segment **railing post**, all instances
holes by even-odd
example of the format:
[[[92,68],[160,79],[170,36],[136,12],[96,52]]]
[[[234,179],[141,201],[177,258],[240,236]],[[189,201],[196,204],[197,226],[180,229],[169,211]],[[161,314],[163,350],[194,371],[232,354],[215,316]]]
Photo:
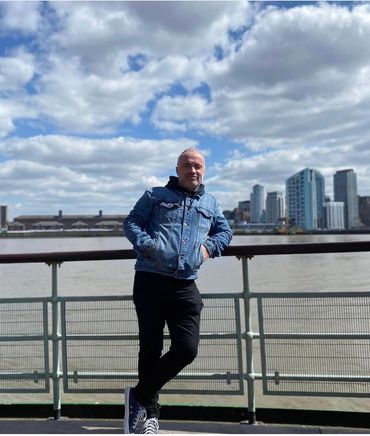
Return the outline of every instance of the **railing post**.
[[[253,337],[251,313],[251,294],[249,286],[248,261],[248,257],[243,256],[242,258],[243,284],[243,296],[245,316],[245,320],[246,330],[245,334],[246,344],[247,382],[248,408],[248,424],[256,424],[256,407],[255,403],[254,380],[254,368],[253,345]]]
[[[61,374],[60,369],[61,358],[60,349],[60,315],[58,293],[57,270],[61,263],[51,263],[52,271],[52,296],[51,300],[52,308],[52,355],[53,367],[52,371],[53,387],[53,405],[54,419],[61,419],[61,399],[60,378]]]

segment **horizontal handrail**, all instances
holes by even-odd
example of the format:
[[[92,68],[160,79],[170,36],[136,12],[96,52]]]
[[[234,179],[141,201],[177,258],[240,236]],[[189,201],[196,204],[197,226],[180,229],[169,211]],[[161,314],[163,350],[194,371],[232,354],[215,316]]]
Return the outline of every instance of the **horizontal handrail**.
[[[240,245],[227,247],[223,252],[223,256],[240,256],[251,257],[257,255],[272,255],[322,253],[364,252],[370,251],[370,241],[350,241],[348,242],[327,242],[276,244]],[[136,258],[135,250],[130,249],[122,250],[99,250],[79,251],[57,252],[24,253],[14,254],[0,254],[0,264],[21,263],[58,263],[74,261],[89,261],[126,259],[132,259]]]
[[[87,261],[104,260],[127,259],[133,259],[137,257],[134,250],[127,249],[125,250],[99,250],[79,251],[57,252],[24,253],[14,254],[6,254],[0,255],[0,264],[19,263],[60,263],[68,261]]]

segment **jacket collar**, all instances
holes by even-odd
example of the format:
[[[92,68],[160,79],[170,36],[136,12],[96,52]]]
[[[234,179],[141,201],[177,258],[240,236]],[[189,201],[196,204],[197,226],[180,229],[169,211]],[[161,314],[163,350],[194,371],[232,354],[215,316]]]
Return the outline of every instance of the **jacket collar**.
[[[205,193],[205,188],[203,184],[199,185],[196,191],[189,191],[187,190],[183,187],[179,185],[178,181],[178,177],[174,176],[170,176],[169,180],[166,186],[166,188],[173,190],[179,191],[189,195],[194,196],[196,195],[200,197],[201,196]]]

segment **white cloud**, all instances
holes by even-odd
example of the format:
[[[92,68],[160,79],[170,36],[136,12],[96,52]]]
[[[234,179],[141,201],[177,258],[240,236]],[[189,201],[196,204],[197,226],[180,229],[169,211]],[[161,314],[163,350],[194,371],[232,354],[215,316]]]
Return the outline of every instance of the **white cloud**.
[[[159,100],[154,111],[152,118],[153,123],[159,128],[163,128],[169,130],[178,130],[185,131],[192,123],[196,123],[197,119],[204,119],[211,118],[212,114],[209,109],[207,100],[199,95],[191,95],[187,96],[180,96],[172,97],[166,96]]]
[[[124,165],[127,169],[131,167],[140,166],[139,170],[143,172],[143,164],[146,168],[143,173],[148,173],[175,165],[178,154],[184,149],[196,145],[195,141],[185,139],[167,140],[149,140],[120,137],[108,139],[90,139],[57,135],[49,135],[26,138],[10,138],[0,142],[0,151],[13,159],[26,159],[33,162],[43,163],[49,165],[64,165],[74,169],[84,165],[98,166],[107,164],[112,166],[119,165]],[[147,160],[144,164],[142,157],[144,152]]]
[[[98,206],[113,212],[128,212],[142,192],[150,186],[166,183],[169,174],[175,174],[175,168],[178,155],[184,149],[197,144],[189,139],[166,140],[142,140],[121,137],[102,140],[96,140],[65,136],[50,135],[27,138],[9,138],[0,142],[0,154],[7,156],[7,160],[0,164],[0,184],[5,195],[10,198],[26,198],[41,196],[34,204],[23,204],[24,208],[32,207],[39,212],[47,212],[47,204],[50,208],[57,203],[69,210],[95,210]],[[55,206],[56,211],[61,206]]]
[[[266,142],[269,138],[273,142],[278,138],[297,141],[301,144],[334,135],[337,129],[343,130],[343,122],[347,125],[348,134],[357,128],[367,116],[370,99],[369,73],[370,69],[370,47],[367,43],[370,36],[370,9],[367,5],[357,6],[351,11],[346,7],[325,4],[318,6],[305,6],[288,9],[269,8],[258,15],[255,23],[245,35],[240,49],[221,61],[214,61],[208,66],[207,76],[213,98],[205,113],[195,112],[192,127],[231,137],[238,141]],[[174,122],[175,115],[171,113],[172,100],[165,98],[160,103],[161,123]],[[184,120],[188,120],[189,115],[187,98],[183,98]],[[176,117],[176,122],[181,125],[182,120]]]
[[[100,58],[103,62],[111,57],[112,53],[132,54],[141,53],[158,58],[180,54],[188,57],[209,55],[217,44],[224,46],[228,44],[228,30],[236,29],[248,22],[252,13],[252,6],[245,1],[237,2],[210,2],[206,1],[188,2],[160,2],[62,2],[52,3],[61,21],[61,31],[52,39],[70,53],[83,57],[89,65],[95,65]]]
[[[40,19],[39,9],[41,4],[39,1],[28,1],[11,1],[1,2],[0,9],[0,26],[2,30],[18,31],[22,33],[33,33],[37,31]]]
[[[168,92],[173,85],[180,84],[188,90],[201,85],[204,80],[204,65],[212,58],[215,45],[223,46],[226,51],[230,43],[228,32],[245,24],[252,13],[252,7],[246,2],[197,2],[196,9],[191,2],[57,2],[49,4],[59,19],[58,30],[41,39],[46,52],[42,60],[43,73],[38,82],[38,93],[35,97],[33,103],[43,117],[65,131],[83,133],[112,133],[125,123],[138,124],[147,110],[149,103],[162,93]],[[132,68],[132,59],[137,68]]]
[[[41,114],[59,127],[73,132],[94,133],[105,133],[115,131],[119,125],[125,122],[138,123],[142,115],[146,111],[148,102],[153,99],[158,93],[167,91],[173,82],[180,81],[187,76],[194,70],[192,62],[180,56],[175,56],[147,64],[145,68],[138,72],[129,71],[118,77],[107,78],[92,74],[87,74],[78,59],[72,59],[67,63],[64,58],[53,57],[51,70],[46,72],[39,82],[40,93],[33,99]]]
[[[11,92],[20,91],[32,79],[35,72],[33,56],[22,49],[19,49],[10,56],[0,57],[0,92]]]
[[[16,129],[15,121],[18,119],[34,117],[36,116],[36,114],[31,107],[29,107],[22,97],[15,99],[11,100],[7,99],[2,99],[0,96],[0,138],[6,137]]]
[[[230,46],[229,30],[236,30],[250,20],[253,9],[248,2],[197,2],[197,8],[190,2],[53,2],[46,4],[16,2],[16,6],[4,6],[3,20],[7,29],[18,29],[21,24],[20,13],[23,5],[30,13],[29,23],[24,23],[24,29],[39,31],[34,47],[43,47],[37,60],[37,77],[34,83],[35,92],[30,103],[40,116],[61,130],[73,133],[112,133],[125,123],[138,124],[149,105],[157,96],[166,92],[177,83],[189,89],[199,86],[204,79],[204,65],[213,55],[215,45],[222,46],[226,52]],[[8,73],[17,69],[9,82],[9,74],[0,76],[0,85],[11,87],[26,84],[35,72],[30,62],[27,71],[24,59],[19,56],[6,60]],[[134,71],[130,63],[133,58],[138,69]],[[52,29],[51,22],[56,24]]]
[[[13,112],[10,107],[8,103],[0,100],[0,138],[7,136],[10,132],[14,130],[13,117]]]

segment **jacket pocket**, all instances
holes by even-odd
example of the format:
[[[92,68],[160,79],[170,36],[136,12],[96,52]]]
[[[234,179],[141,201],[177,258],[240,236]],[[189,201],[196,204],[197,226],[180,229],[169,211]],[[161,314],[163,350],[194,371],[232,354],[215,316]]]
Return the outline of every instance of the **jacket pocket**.
[[[143,256],[147,258],[149,258],[153,256],[153,253],[155,249],[155,245],[156,241],[153,239],[147,239],[140,248],[140,251]]]
[[[155,241],[155,246],[153,253],[153,260],[155,265],[158,270],[165,272],[172,272],[177,269],[178,259],[178,254],[177,241],[174,239],[163,237],[165,236],[159,232],[158,237]]]
[[[196,206],[197,216],[197,228],[207,234],[210,229],[213,215],[212,211],[204,207],[200,206]]]
[[[155,212],[156,217],[155,218],[158,224],[167,224],[171,223],[178,222],[180,218],[179,213],[180,215],[180,210],[181,202],[170,202],[162,200],[157,203],[157,206]]]

